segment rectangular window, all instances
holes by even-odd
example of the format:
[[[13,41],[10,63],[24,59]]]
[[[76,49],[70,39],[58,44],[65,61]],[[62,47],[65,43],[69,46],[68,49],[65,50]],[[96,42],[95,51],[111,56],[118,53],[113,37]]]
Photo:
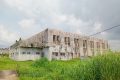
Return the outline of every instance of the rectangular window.
[[[65,44],[70,46],[70,37],[65,37],[64,40]]]
[[[27,54],[30,54],[30,52],[27,52]]]
[[[58,53],[56,52],[51,53],[55,56],[58,56]]]
[[[94,41],[90,41],[90,48],[94,48]]]
[[[97,48],[100,49],[100,43],[98,42],[96,42]]]
[[[65,36],[64,41],[67,46],[67,37],[66,38]]]
[[[41,57],[44,57],[44,52],[42,52],[41,55]]]
[[[26,54],[26,52],[22,52],[22,54]]]
[[[56,35],[53,35],[53,41],[55,44],[56,39]]]
[[[59,43],[60,39],[60,36],[57,36],[57,40]]]
[[[70,47],[70,37],[68,37],[68,44]]]
[[[55,56],[58,56],[58,53],[55,53]]]
[[[57,44],[60,44],[60,36],[57,36]]]
[[[61,56],[65,56],[65,53],[60,53]]]
[[[78,47],[79,47],[79,39],[75,38],[74,41],[75,46]]]
[[[105,43],[102,43],[102,49],[105,49]]]
[[[40,55],[40,52],[36,52],[37,55]]]
[[[58,35],[53,35],[53,43],[58,44],[60,44],[60,36]]]
[[[83,47],[85,47],[86,49],[87,45],[87,40],[83,40]]]

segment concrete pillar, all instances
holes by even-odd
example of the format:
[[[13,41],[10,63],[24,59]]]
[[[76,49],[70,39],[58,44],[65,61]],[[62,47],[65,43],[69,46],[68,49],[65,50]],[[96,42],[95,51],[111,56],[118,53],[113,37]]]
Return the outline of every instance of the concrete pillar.
[[[84,56],[83,49],[83,39],[81,39],[80,42],[80,55],[81,57]]]
[[[96,40],[94,40],[94,56],[96,56],[97,52]]]

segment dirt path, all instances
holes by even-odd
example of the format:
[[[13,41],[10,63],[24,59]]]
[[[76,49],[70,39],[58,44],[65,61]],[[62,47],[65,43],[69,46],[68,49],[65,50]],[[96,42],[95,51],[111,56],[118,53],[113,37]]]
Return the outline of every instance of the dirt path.
[[[0,80],[18,80],[17,73],[16,71],[12,70],[3,70],[1,71],[0,72]]]

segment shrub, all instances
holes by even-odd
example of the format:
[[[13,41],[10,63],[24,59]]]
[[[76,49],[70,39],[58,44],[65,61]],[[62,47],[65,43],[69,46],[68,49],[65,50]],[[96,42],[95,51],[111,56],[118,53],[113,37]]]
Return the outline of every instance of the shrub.
[[[43,58],[36,60],[32,65],[36,67],[43,67],[48,66],[46,65],[50,63],[49,62],[47,58]]]
[[[8,58],[0,58],[0,68],[7,67],[4,69],[13,69],[12,65],[16,66],[16,63],[19,64],[19,69],[18,67],[20,80],[120,80],[120,54],[118,53],[115,54],[111,53],[107,53],[109,54],[99,55],[91,58],[83,59],[81,60],[77,59],[66,61],[57,61],[55,60],[50,62],[45,58],[40,59],[35,61],[36,62],[31,61],[21,62],[14,62]]]

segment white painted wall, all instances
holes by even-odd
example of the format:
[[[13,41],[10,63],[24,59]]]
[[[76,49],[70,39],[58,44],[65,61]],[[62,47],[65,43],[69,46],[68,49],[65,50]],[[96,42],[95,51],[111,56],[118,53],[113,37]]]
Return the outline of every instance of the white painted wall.
[[[13,49],[12,48],[11,53],[13,53],[15,54],[11,54],[10,57],[12,59],[17,61],[21,61],[32,60],[40,59],[41,58],[41,54],[44,53],[44,57],[47,57],[48,59],[48,48],[41,49],[35,48],[16,48],[18,49]],[[37,52],[41,53],[39,55],[35,53]],[[26,53],[30,52],[30,54],[28,54]],[[25,54],[22,53],[25,52]]]

